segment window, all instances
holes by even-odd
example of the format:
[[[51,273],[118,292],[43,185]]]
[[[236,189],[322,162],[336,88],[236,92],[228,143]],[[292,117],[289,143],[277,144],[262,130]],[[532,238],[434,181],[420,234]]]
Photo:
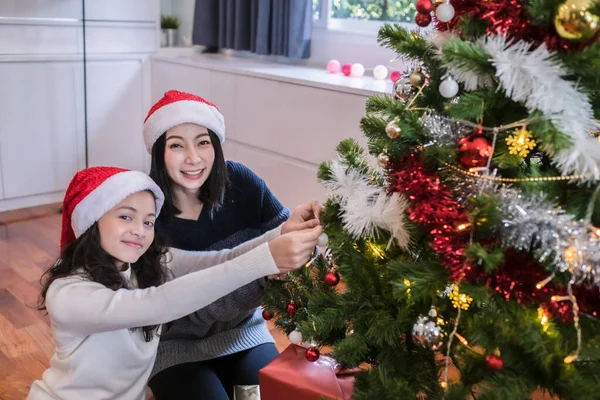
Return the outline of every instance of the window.
[[[321,21],[325,20],[326,25],[328,20],[380,21],[388,21],[413,23],[416,12],[415,0],[313,0],[313,9],[315,21]]]

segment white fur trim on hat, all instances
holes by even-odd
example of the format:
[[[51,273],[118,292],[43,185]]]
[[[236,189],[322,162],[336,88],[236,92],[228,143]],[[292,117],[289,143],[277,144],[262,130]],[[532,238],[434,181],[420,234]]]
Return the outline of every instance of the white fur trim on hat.
[[[181,100],[163,106],[152,113],[146,121],[143,128],[144,140],[148,153],[151,153],[153,145],[159,137],[169,129],[180,124],[187,123],[192,123],[203,126],[212,131],[219,137],[221,144],[225,139],[225,125],[223,116],[216,107],[199,101],[191,100]]]
[[[147,174],[137,171],[125,171],[113,175],[107,179],[78,203],[75,207],[71,216],[71,226],[77,238],[86,231],[105,214],[119,203],[132,194],[143,191],[151,191],[154,195],[156,207],[157,218],[164,202],[164,196],[161,190],[152,179]]]

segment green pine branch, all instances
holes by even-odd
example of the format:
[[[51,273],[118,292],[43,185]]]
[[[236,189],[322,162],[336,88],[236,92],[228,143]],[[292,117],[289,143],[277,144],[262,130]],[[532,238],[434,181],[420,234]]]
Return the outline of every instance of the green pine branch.
[[[378,36],[378,42],[382,46],[390,48],[407,59],[416,60],[421,60],[427,56],[431,49],[430,46],[425,39],[416,32],[411,32],[398,25],[385,24],[379,31]]]
[[[548,26],[553,25],[554,17],[558,8],[563,2],[562,0],[527,0],[525,3],[525,9],[528,16],[532,18],[532,23],[539,26]]]
[[[478,75],[489,75],[493,76],[495,73],[495,69],[490,61],[490,57],[483,47],[477,43],[462,40],[457,37],[453,37],[446,42],[442,48],[442,63],[446,65],[450,65],[454,68],[464,71],[468,71]]]

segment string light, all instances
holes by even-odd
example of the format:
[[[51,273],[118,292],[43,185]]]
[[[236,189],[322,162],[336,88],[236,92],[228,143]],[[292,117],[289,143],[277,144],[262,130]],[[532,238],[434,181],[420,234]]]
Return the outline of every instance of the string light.
[[[372,242],[368,241],[367,244],[374,255],[382,259],[384,259],[385,258],[382,251],[374,244]]]
[[[407,279],[405,278],[403,281],[404,285],[407,287],[406,291],[407,297],[409,297],[410,299],[411,293],[411,287],[410,289],[411,282]]]
[[[449,362],[450,358],[450,353],[451,351],[453,338],[457,335],[457,330],[461,315],[461,308],[458,308],[457,316],[454,322],[454,326],[452,331],[449,336],[445,360],[444,374],[443,375],[444,377],[440,387],[446,389],[448,385]]]
[[[573,323],[577,334],[577,347],[575,353],[566,357],[563,361],[567,364],[577,360],[582,346],[582,330],[579,321],[580,321],[579,314],[579,308],[576,297],[573,293],[572,287],[575,283],[573,276],[568,284],[567,291],[568,289],[569,298],[572,304],[573,319]]]
[[[524,182],[535,182],[558,181],[565,181],[585,179],[594,178],[593,174],[558,176],[533,177],[521,178],[506,178],[489,175],[481,175],[469,170],[464,170],[451,164],[442,161],[443,165],[455,171],[468,176],[479,179],[497,182],[513,183]]]
[[[566,357],[565,356],[564,363],[569,364],[576,360],[577,359],[574,355],[570,355]]]
[[[555,277],[555,273],[554,273],[542,281],[537,283],[536,286],[536,287],[538,290],[543,288],[547,284]]]
[[[468,342],[464,337],[457,333],[455,335],[461,343],[462,344],[465,346],[468,346]]]
[[[459,231],[464,231],[472,226],[471,225],[471,224],[467,222],[468,223],[461,223],[456,226],[456,230]]]
[[[537,311],[538,311],[538,317],[539,317],[543,332],[547,332],[548,330],[549,324],[549,320],[543,308],[541,307],[539,307]]]

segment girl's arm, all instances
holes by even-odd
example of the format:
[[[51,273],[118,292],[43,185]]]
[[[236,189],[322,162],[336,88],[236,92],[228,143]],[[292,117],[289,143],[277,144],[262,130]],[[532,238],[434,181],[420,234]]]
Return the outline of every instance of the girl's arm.
[[[143,289],[121,289],[114,291],[101,284],[87,280],[79,276],[73,276],[56,280],[49,287],[46,299],[46,306],[53,324],[60,329],[84,336],[94,333],[166,323],[184,316],[211,303],[230,292],[263,276],[279,272],[269,249],[269,244],[265,243],[235,259],[207,269],[194,272],[168,282],[160,286]]]

